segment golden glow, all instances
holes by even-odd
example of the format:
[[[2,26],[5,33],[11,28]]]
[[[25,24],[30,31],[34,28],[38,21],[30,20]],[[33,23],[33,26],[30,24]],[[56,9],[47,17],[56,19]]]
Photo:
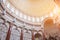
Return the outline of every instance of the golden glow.
[[[56,4],[60,7],[60,0],[54,0]]]
[[[52,0],[8,0],[11,4],[19,10],[23,12],[25,14],[36,17],[36,16],[39,17],[43,16],[50,13],[54,8],[55,4],[54,6],[54,1]]]
[[[60,15],[60,9],[59,7],[58,12]]]
[[[54,23],[54,22],[52,18],[45,18],[47,19],[43,21],[46,21],[44,22],[44,26],[47,27],[49,26],[50,28]]]

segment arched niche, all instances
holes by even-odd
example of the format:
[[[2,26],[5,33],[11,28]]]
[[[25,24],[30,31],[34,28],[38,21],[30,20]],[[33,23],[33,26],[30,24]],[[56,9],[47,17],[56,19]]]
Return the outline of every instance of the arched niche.
[[[44,32],[49,34],[51,32],[48,32],[52,29],[50,28],[53,28],[54,24],[54,21],[52,17],[48,17],[44,19]]]
[[[54,19],[51,17],[46,17],[48,18],[44,19],[44,34],[45,32],[48,37],[49,34],[53,36],[53,34],[57,32],[58,31],[58,27],[56,27],[56,25],[54,23]]]
[[[35,39],[36,40],[42,40],[42,35],[39,33],[37,33],[34,35]]]
[[[53,26],[54,22],[53,18],[52,17],[48,17],[44,19],[44,27]]]

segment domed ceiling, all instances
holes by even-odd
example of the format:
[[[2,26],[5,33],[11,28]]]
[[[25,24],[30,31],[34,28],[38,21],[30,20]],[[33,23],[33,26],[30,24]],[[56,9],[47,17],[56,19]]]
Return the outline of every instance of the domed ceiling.
[[[55,5],[54,0],[8,0],[12,5],[20,11],[21,11],[25,14],[30,16],[39,17],[40,17],[44,15],[48,14],[53,10]]]

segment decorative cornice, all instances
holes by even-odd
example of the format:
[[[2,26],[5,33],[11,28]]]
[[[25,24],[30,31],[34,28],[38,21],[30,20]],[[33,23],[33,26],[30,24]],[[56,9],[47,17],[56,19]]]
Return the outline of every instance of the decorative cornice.
[[[33,17],[26,15],[20,11],[19,13],[19,9],[18,11],[15,7],[12,7],[14,6],[10,4],[9,1],[6,0],[6,1],[3,0],[3,4],[5,5],[6,9],[9,9],[6,11],[9,11],[13,14],[17,16],[19,17],[17,18],[19,18],[26,22],[33,24],[38,24],[36,25],[41,24],[42,21],[43,23],[43,19],[45,19],[47,15],[46,16],[38,17]],[[48,13],[48,18],[50,14],[51,17],[53,14],[53,10],[49,15]]]

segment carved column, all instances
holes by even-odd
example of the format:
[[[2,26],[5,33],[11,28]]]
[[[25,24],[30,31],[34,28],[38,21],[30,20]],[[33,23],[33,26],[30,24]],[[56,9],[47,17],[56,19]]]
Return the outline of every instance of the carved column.
[[[23,40],[23,30],[21,28],[21,31],[20,40]]]
[[[7,33],[6,40],[10,40],[11,30],[12,25],[11,27],[11,25],[13,24],[9,23],[9,28]]]
[[[32,31],[32,40],[36,40],[34,38],[34,31]]]
[[[45,34],[43,32],[43,40],[45,40]]]

